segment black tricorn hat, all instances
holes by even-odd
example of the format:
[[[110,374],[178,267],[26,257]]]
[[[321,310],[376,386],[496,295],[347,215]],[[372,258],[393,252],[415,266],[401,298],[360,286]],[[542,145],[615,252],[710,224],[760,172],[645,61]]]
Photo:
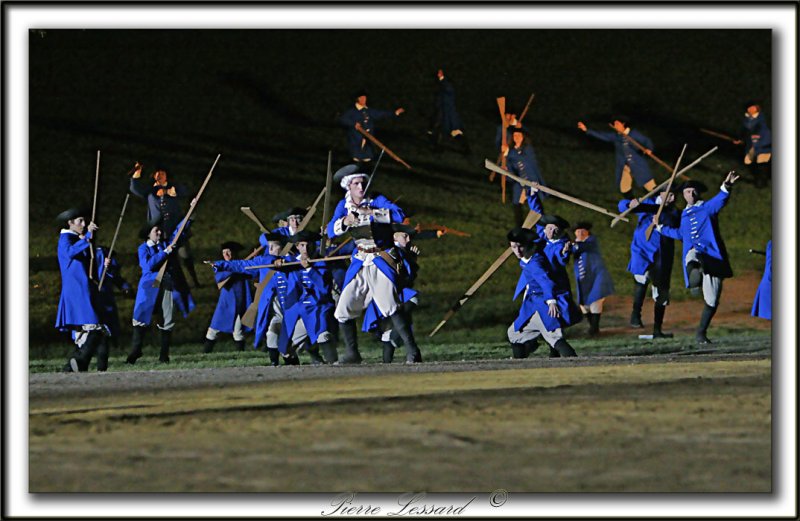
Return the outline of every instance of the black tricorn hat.
[[[695,180],[690,180],[681,184],[677,189],[681,192],[686,189],[690,188],[694,188],[697,192],[701,193],[707,191],[707,188],[705,184],[699,181]]]
[[[139,237],[142,239],[148,239],[151,230],[156,226],[162,225],[160,219],[152,219],[143,224],[139,231]]]
[[[510,126],[506,129],[513,134],[512,135],[515,133],[521,133],[525,136],[529,135],[529,131],[526,129],[520,126]]]
[[[89,212],[82,208],[78,207],[72,207],[60,213],[55,219],[57,223],[63,225],[68,221],[76,218],[81,216],[85,217],[89,215]]]
[[[539,224],[543,225],[552,224],[563,230],[568,229],[570,226],[569,222],[557,215],[545,214],[547,215],[543,215],[539,221]]]
[[[360,88],[360,89],[355,90],[353,95],[353,99],[356,99],[362,96],[366,96],[369,97],[369,95],[368,91],[364,88]]]
[[[350,164],[343,167],[338,170],[334,173],[333,179],[335,183],[341,185],[342,180],[346,177],[352,175],[360,174],[369,179],[369,175],[360,170],[359,166],[354,164]]]
[[[392,223],[392,228],[393,232],[402,232],[406,233],[410,236],[415,236],[417,233],[417,229],[409,224],[399,223]]]
[[[280,233],[269,232],[264,234],[267,242],[278,242],[282,244],[286,244],[288,240],[288,236]]]
[[[749,99],[751,100],[748,100],[744,103],[743,108],[745,111],[751,106],[756,106],[760,111],[761,107],[761,103],[757,100],[753,99]]]
[[[573,230],[582,229],[587,230],[587,231],[592,229],[592,223],[587,221],[578,221],[573,228]]]
[[[287,220],[289,216],[296,215],[303,216],[303,217],[307,214],[307,210],[303,208],[297,207],[293,207],[277,214],[272,217],[273,222],[277,223],[282,220]]]
[[[242,244],[235,241],[228,241],[220,244],[220,250],[230,249],[233,252],[238,252],[244,249],[244,247]]]
[[[519,227],[515,227],[508,232],[507,238],[510,242],[514,242],[519,243],[525,245],[529,245],[535,243],[538,239],[538,235],[533,230],[526,228]]]
[[[610,119],[610,120],[613,124],[614,121],[619,121],[624,124],[625,127],[630,127],[631,122],[629,117],[625,115],[621,114],[613,114]]]
[[[312,231],[306,230],[302,230],[289,237],[289,242],[295,243],[302,242],[315,242],[321,239],[321,234]]]

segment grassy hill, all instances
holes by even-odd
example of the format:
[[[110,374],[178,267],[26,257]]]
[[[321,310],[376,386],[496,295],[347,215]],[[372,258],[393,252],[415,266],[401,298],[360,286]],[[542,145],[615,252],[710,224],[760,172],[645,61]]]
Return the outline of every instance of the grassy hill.
[[[379,137],[414,168],[410,172],[385,158],[372,188],[400,202],[416,222],[444,224],[472,235],[423,242],[418,288],[424,298],[415,318],[417,330],[426,335],[461,294],[506,247],[505,234],[512,225],[512,208],[500,204],[499,185],[488,183],[483,158],[495,159],[494,136],[499,119],[495,98],[503,95],[520,108],[532,91],[537,96],[526,119],[545,179],[556,189],[613,210],[619,197],[613,182],[614,156],[612,146],[590,139],[576,129],[577,120],[604,131],[610,114],[623,111],[656,145],[655,154],[671,164],[685,142],[689,144],[684,164],[717,144],[721,149],[692,172],[715,192],[728,169],[743,169],[740,149],[698,132],[698,126],[736,134],[746,99],[758,98],[771,118],[771,33],[767,30],[642,30],[638,31],[576,30],[483,31],[471,30],[297,31],[195,30],[49,31],[30,33],[30,111],[29,230],[30,282],[29,327],[32,357],[62,356],[66,340],[52,328],[60,289],[53,217],[72,204],[91,204],[96,150],[102,152],[97,218],[100,242],[109,244],[128,185],[126,173],[137,159],[150,166],[159,160],[169,165],[171,178],[196,192],[218,152],[223,155],[196,214],[192,243],[204,287],[193,291],[199,309],[176,327],[175,342],[199,342],[208,324],[217,298],[212,275],[199,261],[218,257],[217,245],[227,239],[255,245],[259,231],[238,209],[248,204],[264,219],[292,205],[308,206],[324,185],[327,150],[334,150],[334,169],[347,162],[343,131],[336,123],[337,115],[350,105],[354,90],[364,87],[371,93],[369,105],[379,108],[405,107],[407,111],[398,121],[382,125]],[[762,248],[771,236],[771,192],[742,182],[719,219],[735,272],[762,268],[764,260],[748,255],[748,248]],[[519,269],[510,261],[438,335],[440,343],[501,337],[518,306],[510,300]],[[425,139],[437,68],[442,67],[456,86],[457,104],[474,152],[468,158],[451,149],[434,155]],[[608,218],[551,197],[545,208],[572,221],[591,219],[619,294],[631,292],[631,279],[626,269],[633,223],[608,228]],[[117,245],[124,274],[134,285],[140,276],[135,253],[146,211],[143,201],[132,198]],[[133,301],[119,300],[121,320],[128,329]],[[685,298],[678,267],[673,274],[674,299]],[[669,173],[652,163],[659,181]]]

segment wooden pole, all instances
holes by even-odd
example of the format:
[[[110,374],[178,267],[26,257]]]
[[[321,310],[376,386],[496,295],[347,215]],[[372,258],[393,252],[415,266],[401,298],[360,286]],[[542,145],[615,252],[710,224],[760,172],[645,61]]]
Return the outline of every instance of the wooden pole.
[[[262,233],[267,233],[269,231],[260,219],[256,215],[253,210],[249,207],[240,207],[240,209],[243,213],[257,224],[259,228]]]
[[[553,189],[525,179],[518,177],[499,167],[487,159],[485,159],[485,168],[495,171],[514,180],[523,185],[535,188],[543,192],[592,210],[614,218],[620,217],[618,215],[601,207],[574,197],[564,194]],[[621,220],[628,221],[623,216]]]
[[[518,121],[521,125],[521,123],[528,111],[534,99],[535,94],[533,93],[532,93],[522,113],[518,119]]]
[[[263,269],[289,266],[293,266],[303,264],[299,261],[293,261],[291,262],[286,262],[269,264],[265,265],[250,266],[243,268],[247,270]],[[343,260],[351,258],[351,255],[343,255],[341,256],[331,256],[314,259],[308,259],[308,263],[316,263],[326,261],[332,261]]]
[[[649,154],[646,153],[647,149],[633,138],[629,135],[623,134],[625,133],[619,131],[611,124],[608,125],[621,135],[625,139],[629,141],[640,150],[650,157],[660,165],[672,173],[674,168],[656,156],[651,150]],[[690,180],[688,176],[680,175],[685,180]]]
[[[244,260],[249,260],[253,258],[262,252],[264,248],[263,246],[260,246],[256,248],[255,247],[254,251],[249,254]],[[221,281],[217,284],[218,290],[221,290],[230,279],[230,277]]]
[[[376,138],[362,128],[360,124],[356,124],[356,130],[381,149],[385,151],[388,155],[408,169],[411,169],[412,167],[398,156],[381,142]]]
[[[715,146],[686,167],[681,170],[678,175],[691,169],[707,157],[717,150],[718,147]],[[646,199],[663,190],[664,187],[668,185],[668,180],[662,183],[645,195],[637,199],[640,203]],[[635,208],[628,208],[612,220],[611,227],[614,227],[620,220],[631,212]]]
[[[190,205],[189,209],[182,221],[180,226],[172,241],[169,245],[169,247],[174,247],[177,243],[198,203],[212,175],[221,154],[218,154],[198,193],[193,200],[194,204]],[[168,264],[169,258],[166,259],[158,273],[157,277],[154,281],[152,287],[160,287],[161,281],[162,280]]]
[[[709,130],[708,129],[700,128],[699,130],[704,133],[712,136],[717,137],[735,144],[738,144],[739,140],[728,135]]]
[[[94,189],[92,212],[90,222],[94,223],[96,215],[96,203],[98,190],[99,180],[100,154],[100,150],[97,151],[96,167],[96,171]],[[89,277],[90,281],[94,279],[93,269],[94,259],[95,259],[94,244],[90,240],[90,256]]]
[[[649,241],[656,222],[657,222],[669,197],[663,197],[653,222],[647,227],[645,234],[646,240]],[[672,174],[669,179],[666,191],[669,192],[674,180],[686,149],[687,145],[685,144],[677,161]]]
[[[107,257],[111,258],[121,225],[126,210],[127,204],[131,193],[127,193],[125,198],[118,222],[116,228],[108,253]],[[105,279],[108,267],[104,266],[98,286],[98,290],[101,290]]]
[[[502,265],[513,253],[512,249],[509,247],[502,253],[478,279],[458,300],[447,312],[441,321],[430,333],[428,337],[433,337],[444,325],[450,318],[456,314],[477,291]],[[532,228],[541,217],[538,213],[530,211],[523,224],[523,228]]]
[[[332,151],[329,150],[328,155],[326,175],[325,198],[323,203],[322,224],[323,233],[320,242],[320,250],[324,256],[326,250],[328,237],[324,230],[327,225],[330,218],[333,180],[332,163]]]

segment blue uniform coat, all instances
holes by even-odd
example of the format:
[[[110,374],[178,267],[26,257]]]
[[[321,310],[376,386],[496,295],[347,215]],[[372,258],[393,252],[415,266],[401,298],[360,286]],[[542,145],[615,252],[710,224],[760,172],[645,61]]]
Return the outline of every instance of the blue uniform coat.
[[[287,353],[298,320],[302,320],[308,334],[311,344],[316,344],[321,333],[330,332],[333,319],[334,304],[331,293],[332,289],[332,280],[330,272],[324,262],[312,263],[309,269],[295,268],[288,272],[288,276],[292,281],[292,286],[297,287],[300,292],[296,302],[284,310],[284,318],[278,343],[279,350],[283,353]],[[292,260],[300,260],[298,256]]]
[[[438,86],[434,100],[434,105],[433,128],[439,128],[441,132],[449,134],[455,130],[463,130],[463,124],[455,106],[455,91],[453,85],[445,78],[437,80]]]
[[[771,144],[772,146],[771,132],[764,117],[763,113],[759,113],[756,118],[745,117],[743,121],[742,130],[743,137],[746,147],[746,152],[753,148],[756,155],[764,153],[772,153]]]
[[[651,276],[658,275],[662,280],[654,281],[659,285],[665,281],[668,281],[671,273],[674,259],[674,240],[665,235],[652,233],[649,242],[646,238],[646,230],[652,222],[652,217],[657,212],[659,204],[658,198],[647,198],[631,212],[637,215],[638,219],[637,227],[634,232],[630,248],[631,254],[627,269],[631,273],[635,275],[643,275],[649,270]],[[660,219],[664,224],[676,228],[680,226],[681,212],[673,206],[666,206],[662,211]],[[618,211],[622,212],[628,209],[630,199],[622,199],[618,205]]]
[[[80,238],[78,234],[67,230],[62,230],[58,242],[57,253],[62,281],[62,287],[58,307],[55,327],[62,331],[73,329],[88,324],[100,324],[101,320],[95,310],[96,300],[96,286],[89,280],[90,246],[91,232],[87,232],[84,239]]]
[[[114,287],[124,290],[130,289],[131,285],[123,278],[120,272],[120,267],[115,256],[113,256],[105,276],[102,289],[98,290],[97,308],[101,321],[108,327],[112,337],[118,337],[121,330],[116,302],[114,292]],[[103,271],[104,263],[108,250],[102,247],[95,248],[95,257],[96,279],[99,283]]]
[[[252,274],[235,273],[231,271],[217,271],[214,276],[217,283],[230,278],[220,291],[217,304],[209,327],[222,332],[233,333],[237,315],[242,317],[252,301],[251,292],[248,281],[252,278]],[[243,330],[250,331],[250,329],[243,325]]]
[[[690,249],[694,248],[698,252],[704,273],[721,278],[728,278],[733,276],[726,249],[720,233],[717,215],[727,203],[730,194],[723,189],[718,194],[708,201],[701,201],[683,210],[679,227],[674,227],[666,225],[660,227],[660,231],[664,236],[683,241],[682,260],[685,258]],[[685,262],[681,262],[684,266],[684,275],[686,287],[690,287]]]
[[[751,311],[752,316],[758,317],[771,320],[772,301],[771,296],[771,248],[772,244],[771,240],[767,243],[766,252],[766,260],[764,273],[758,287]]]
[[[613,143],[615,148],[616,164],[615,170],[616,182],[615,189],[619,187],[624,167],[627,163],[631,171],[631,174],[637,186],[641,187],[653,179],[645,155],[634,145],[616,131],[606,132],[602,132],[591,130],[587,130],[587,134],[602,141]],[[628,135],[644,147],[652,151],[654,147],[652,140],[646,136],[633,129],[631,129]]]
[[[587,307],[594,302],[614,293],[614,285],[600,252],[598,239],[591,234],[585,241],[573,243],[574,265],[574,272],[577,285],[578,303]]]
[[[143,179],[131,178],[129,188],[131,193],[147,201],[147,222],[158,221],[161,225],[164,236],[170,236],[179,225],[184,215],[181,204],[189,195],[187,189],[181,185],[173,185],[169,183],[165,186],[147,185]],[[174,187],[175,197],[165,193],[158,195],[159,189],[168,190]],[[182,240],[189,237],[188,230],[182,236]]]
[[[559,328],[565,328],[572,324],[564,314],[564,310],[575,306],[567,294],[557,294],[556,286],[551,275],[551,267],[542,252],[536,251],[527,262],[523,260],[519,262],[522,272],[516,288],[513,300],[516,300],[523,291],[525,295],[518,315],[513,324],[515,331],[521,331],[537,311],[540,317],[547,331],[553,331]],[[558,318],[549,317],[547,300],[555,299],[562,316]]]
[[[420,294],[412,287],[418,273],[419,267],[416,261],[416,255],[401,247],[396,246],[389,250],[389,254],[398,262],[398,266],[399,272],[397,280],[397,284],[398,294],[400,302],[407,302]],[[373,331],[379,328],[381,320],[385,318],[373,300],[366,308],[362,327],[362,331],[368,332]]]
[[[355,129],[355,124],[360,123],[364,131],[374,136],[375,130],[375,122],[384,119],[397,117],[393,111],[373,109],[368,107],[364,107],[360,110],[354,105],[344,112],[339,119],[339,123],[346,128],[347,136],[347,144],[350,156],[355,159],[359,160],[372,159],[374,156],[374,150],[371,142]]]

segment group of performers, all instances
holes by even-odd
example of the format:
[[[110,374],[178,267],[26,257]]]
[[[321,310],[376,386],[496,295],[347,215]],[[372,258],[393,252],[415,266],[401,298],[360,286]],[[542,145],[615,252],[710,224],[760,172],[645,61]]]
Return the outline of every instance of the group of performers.
[[[356,322],[363,314],[362,331],[375,333],[383,343],[383,363],[392,363],[396,348],[402,346],[407,365],[423,362],[411,322],[419,296],[413,285],[418,273],[417,229],[409,225],[402,207],[382,196],[368,193],[375,150],[363,133],[374,133],[374,121],[401,115],[404,110],[378,111],[368,108],[366,92],[359,92],[354,106],[339,118],[346,127],[352,163],[339,169],[331,178],[345,193],[319,234],[305,229],[307,209],[292,207],[272,219],[279,225],[259,236],[260,248],[242,260],[243,245],[229,241],[220,245],[220,260],[211,262],[219,292],[218,302],[204,339],[204,353],[212,352],[219,332],[231,334],[238,350],[244,350],[246,333],[253,332],[253,347],[266,349],[271,365],[298,365],[304,352],[312,364],[361,364]],[[519,314],[507,330],[513,358],[527,358],[543,339],[553,357],[577,356],[563,331],[586,317],[590,335],[598,335],[604,299],[614,292],[614,285],[605,266],[590,221],[575,224],[573,241],[566,235],[570,225],[563,217],[546,213],[543,203],[544,180],[528,138],[529,132],[510,109],[496,143],[509,171],[533,184],[512,184],[512,199],[518,224],[507,233],[510,249],[519,260],[521,274],[513,298],[522,297]],[[662,330],[669,298],[675,239],[681,241],[685,286],[705,300],[696,335],[697,343],[711,343],[706,332],[719,305],[723,279],[733,276],[717,219],[739,177],[733,170],[726,175],[716,196],[703,201],[704,184],[692,180],[639,199],[632,197],[634,184],[652,192],[656,185],[644,156],[652,155],[653,142],[631,128],[625,117],[613,118],[614,132],[594,132],[579,121],[578,127],[593,137],[615,143],[617,154],[616,184],[622,194],[617,210],[638,216],[628,267],[635,281],[630,327],[643,328],[642,309],[649,283],[654,303],[652,338],[671,337]],[[133,365],[141,356],[145,335],[155,321],[160,334],[159,362],[169,363],[171,337],[178,311],[185,317],[196,307],[180,264],[188,270],[195,286],[199,286],[188,242],[191,220],[178,202],[186,190],[169,182],[164,165],[156,167],[152,186],[143,185],[142,167],[138,162],[132,171],[130,192],[148,201],[148,221],[140,230],[139,263],[141,271],[132,319],[133,333],[127,363]],[[72,334],[74,346],[63,371],[85,372],[96,355],[98,372],[108,368],[109,344],[117,343],[120,329],[112,286],[131,293],[113,256],[91,242],[98,225],[86,221],[87,211],[73,207],[57,216],[61,229],[57,253],[63,282],[55,327]],[[436,145],[446,133],[469,149],[455,108],[452,87],[438,70],[437,115],[431,132]],[[753,307],[753,315],[771,319],[771,241],[767,248],[767,267]],[[748,140],[747,158],[759,165],[769,161],[769,130]],[[519,217],[524,203],[537,219],[533,226],[522,226]],[[566,268],[572,259],[577,287],[574,296]],[[677,194],[686,201],[683,212],[674,208]]]

